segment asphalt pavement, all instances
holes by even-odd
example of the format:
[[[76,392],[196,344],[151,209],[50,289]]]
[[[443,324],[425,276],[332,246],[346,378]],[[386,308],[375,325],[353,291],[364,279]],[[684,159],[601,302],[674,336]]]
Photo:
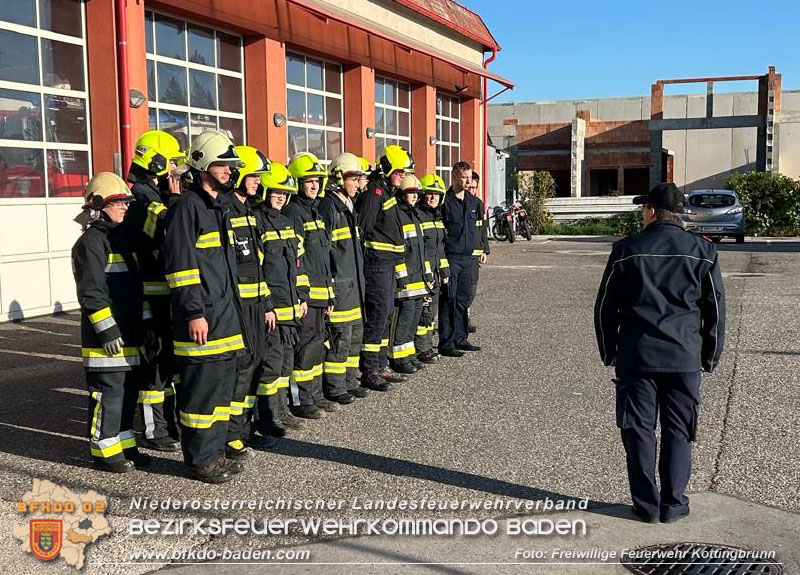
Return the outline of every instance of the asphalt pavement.
[[[402,572],[401,567],[378,567],[388,559],[372,552],[383,538],[393,542],[395,563],[448,563],[422,566],[416,572],[475,573],[611,573],[620,567],[512,566],[516,547],[565,547],[560,538],[508,541],[508,553],[476,538],[462,543],[433,536],[410,541],[385,535],[366,537],[287,535],[217,535],[129,536],[130,518],[225,517],[237,514],[218,510],[177,512],[131,510],[131,497],[191,499],[344,499],[344,508],[330,512],[310,511],[255,512],[255,517],[360,519],[379,517],[506,519],[520,515],[540,517],[543,511],[475,510],[380,512],[353,508],[352,500],[586,501],[587,512],[564,512],[563,517],[590,516],[600,545],[629,546],[637,542],[704,540],[753,547],[774,544],[788,573],[797,572],[797,555],[786,552],[787,525],[796,525],[800,506],[800,390],[799,241],[724,243],[719,247],[728,300],[727,345],[718,370],[703,379],[703,401],[690,490],[705,502],[680,524],[686,527],[646,526],[648,537],[624,510],[629,502],[623,452],[615,424],[612,371],[599,363],[591,310],[612,238],[536,238],[511,245],[493,243],[488,264],[483,267],[473,317],[480,330],[470,340],[484,348],[461,359],[446,358],[385,395],[376,393],[291,435],[270,452],[259,452],[238,479],[217,487],[182,478],[179,456],[156,454],[152,468],[116,477],[91,470],[85,433],[87,400],[79,356],[79,315],[72,313],[0,325],[0,538],[0,564],[13,572],[51,573],[72,571],[62,560],[47,564],[21,552],[10,528],[21,519],[14,506],[35,478],[45,478],[75,490],[94,490],[109,496],[113,535],[93,544],[87,554],[86,573],[146,573],[168,567],[206,573],[224,568],[218,565],[179,567],[180,560],[131,561],[133,549],[312,549],[311,561],[335,556],[333,563],[359,562],[374,566],[374,572]],[[319,573],[352,572],[353,567],[327,565],[301,571]],[[482,561],[491,547],[498,564],[466,567]],[[279,572],[301,572],[292,564]],[[453,545],[437,555],[437,545]]]

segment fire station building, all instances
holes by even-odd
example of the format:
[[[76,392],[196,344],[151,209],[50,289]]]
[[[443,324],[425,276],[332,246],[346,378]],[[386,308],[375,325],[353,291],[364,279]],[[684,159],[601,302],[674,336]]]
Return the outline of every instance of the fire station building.
[[[418,176],[435,171],[448,180],[451,163],[464,159],[482,174],[486,156],[486,99],[489,79],[509,88],[512,84],[487,70],[500,48],[479,15],[450,0],[36,0],[4,0],[0,16],[0,322],[77,308],[69,253],[81,230],[73,220],[82,207],[82,189],[93,173],[104,171],[126,172],[135,139],[148,128],[171,132],[185,147],[206,128],[227,131],[235,143],[256,146],[274,161],[285,162],[294,152],[309,150],[326,163],[345,150],[374,161],[388,143],[407,146],[416,161]]]

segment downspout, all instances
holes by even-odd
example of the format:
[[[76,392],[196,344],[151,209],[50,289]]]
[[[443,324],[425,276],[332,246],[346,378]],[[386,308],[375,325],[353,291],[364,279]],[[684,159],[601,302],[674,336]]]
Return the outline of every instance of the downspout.
[[[122,175],[124,179],[132,159],[131,132],[131,115],[129,101],[128,51],[127,40],[127,15],[126,0],[115,0],[116,14],[117,54],[118,88],[118,100],[120,111],[120,118],[121,128],[120,133],[122,157]]]
[[[488,147],[487,137],[488,132],[488,80],[485,76],[483,79],[483,98],[482,102],[483,110],[482,141],[482,167],[483,173],[481,177],[482,186],[481,187],[482,199],[485,206],[487,198],[487,188],[488,174],[487,169]],[[483,68],[488,70],[488,65],[497,58],[498,47],[493,47],[491,56],[483,62]]]

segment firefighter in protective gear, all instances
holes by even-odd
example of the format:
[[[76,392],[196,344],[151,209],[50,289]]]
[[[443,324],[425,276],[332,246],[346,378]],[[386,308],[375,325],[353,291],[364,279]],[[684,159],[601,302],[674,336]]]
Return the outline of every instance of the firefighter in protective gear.
[[[255,201],[260,199],[260,176],[270,171],[270,162],[258,149],[247,146],[238,146],[234,149],[243,165],[233,170],[235,185],[233,193],[224,196],[230,203],[230,221],[234,236],[234,246],[236,257],[238,294],[241,299],[244,319],[243,326],[249,346],[248,351],[237,358],[236,380],[230,407],[231,416],[228,426],[226,458],[244,460],[251,455],[245,443],[250,435],[247,423],[255,405],[256,393],[260,379],[266,339],[265,327],[275,330],[276,317],[262,265],[264,254],[261,233],[255,212]],[[258,447],[271,447],[270,442],[266,440]]]
[[[471,181],[469,191],[475,198],[478,202],[479,208],[482,218],[476,221],[476,248],[473,253],[478,259],[473,278],[471,294],[467,310],[468,322],[468,330],[470,334],[477,332],[477,328],[473,323],[470,316],[470,309],[476,296],[479,279],[481,265],[485,263],[490,253],[490,245],[488,237],[489,226],[487,213],[483,202],[479,193],[479,187],[480,176],[474,169],[471,174]]]
[[[425,250],[422,223],[417,212],[416,206],[421,188],[420,181],[412,174],[408,174],[402,179],[398,193],[398,218],[402,226],[406,247],[404,260],[395,266],[395,277],[397,285],[395,292],[395,302],[390,333],[390,346],[387,352],[393,369],[399,373],[412,374],[426,365],[416,360],[414,338],[422,311],[423,298],[430,298],[433,285],[433,277],[432,270],[425,266]]]
[[[262,234],[265,255],[263,263],[264,277],[269,289],[277,318],[276,329],[266,331],[266,338],[262,372],[257,391],[255,420],[250,441],[255,445],[263,445],[266,436],[284,436],[287,429],[300,429],[303,423],[291,414],[288,407],[288,393],[294,362],[294,348],[297,342],[297,330],[308,309],[309,290],[305,282],[298,281],[303,275],[302,263],[299,253],[299,239],[292,221],[281,212],[282,208],[297,191],[297,184],[285,165],[272,162],[270,172],[261,175],[262,199],[256,210],[257,221]]]
[[[447,283],[449,278],[449,264],[444,252],[444,225],[440,212],[440,204],[446,190],[443,180],[437,174],[427,174],[420,181],[423,193],[423,198],[417,209],[424,237],[425,259],[425,271],[433,276],[432,296],[423,298],[422,314],[416,330],[415,349],[418,361],[426,364],[435,363],[439,357],[433,348],[433,334],[438,306],[440,286]]]
[[[288,170],[297,183],[298,192],[292,202],[281,212],[293,221],[299,241],[299,250],[305,272],[299,277],[301,284],[309,284],[308,313],[303,317],[298,330],[298,340],[294,356],[294,366],[291,377],[292,405],[295,414],[304,418],[317,419],[324,416],[324,411],[334,411],[339,405],[324,398],[322,386],[323,366],[325,355],[325,314],[331,312],[336,302],[330,268],[330,240],[319,212],[320,194],[327,173],[313,154],[307,152],[294,155],[288,166]]]
[[[362,166],[357,157],[349,153],[343,153],[331,162],[328,192],[320,204],[319,211],[331,239],[330,264],[333,284],[336,291],[336,307],[327,316],[327,331],[328,347],[325,355],[323,380],[326,398],[342,405],[352,403],[357,398],[365,398],[369,391],[358,384],[358,364],[363,335],[363,311],[365,286],[364,271],[364,258],[354,205],[364,174]]]
[[[359,192],[364,190],[366,188],[368,180],[373,171],[373,167],[367,159],[363,157],[359,157],[357,158],[361,168],[362,174],[361,178],[359,180]]]
[[[241,302],[237,294],[236,261],[233,233],[229,217],[230,205],[220,196],[232,187],[231,168],[239,165],[240,161],[229,138],[220,131],[206,131],[195,137],[188,151],[188,162],[192,183],[168,212],[165,248],[167,278],[172,296],[174,351],[181,379],[178,391],[178,404],[182,448],[188,476],[209,483],[225,483],[243,468],[239,463],[225,458],[225,448],[236,374],[236,356],[247,347],[242,332]]]
[[[138,452],[132,426],[143,362],[139,347],[144,341],[144,321],[150,319],[150,310],[145,304],[142,291],[142,279],[130,236],[120,224],[124,219],[132,196],[125,182],[114,173],[102,172],[94,176],[85,189],[84,223],[87,227],[72,249],[72,261],[81,313],[81,340],[83,361],[89,394],[88,432],[94,468],[106,471],[121,473],[133,470],[134,465],[149,465],[149,457]]]
[[[164,131],[147,131],[136,142],[134,154],[127,178],[134,198],[129,208],[124,224],[135,239],[137,256],[144,283],[144,294],[151,307],[155,337],[146,350],[147,363],[138,398],[140,418],[144,427],[139,443],[141,447],[168,452],[180,450],[175,407],[175,381],[178,373],[173,358],[170,292],[165,276],[163,249],[167,211],[180,194],[180,180],[169,173],[185,163],[185,155],[176,139]]]
[[[363,386],[378,391],[389,391],[392,382],[405,381],[406,377],[388,370],[387,348],[389,343],[390,321],[394,305],[395,265],[403,263],[406,249],[395,194],[405,173],[414,169],[414,163],[409,154],[399,146],[390,144],[379,161],[380,170],[375,170],[368,181],[367,189],[358,196],[356,203],[359,226],[365,236],[365,326],[360,364]]]

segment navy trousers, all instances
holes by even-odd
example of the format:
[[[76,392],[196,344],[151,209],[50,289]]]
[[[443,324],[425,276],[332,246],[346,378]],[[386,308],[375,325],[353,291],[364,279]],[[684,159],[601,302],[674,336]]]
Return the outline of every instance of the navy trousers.
[[[616,390],[616,417],[626,454],[627,469],[632,500],[637,507],[651,516],[671,517],[680,514],[689,503],[685,493],[691,474],[692,444],[695,440],[700,400],[700,372],[680,373],[656,373],[628,372],[617,369]],[[656,483],[656,423],[661,420],[661,441],[658,469],[659,489]]]
[[[439,349],[452,349],[466,342],[469,334],[467,310],[472,299],[472,285],[477,266],[477,258],[473,256],[448,256],[450,279],[448,283],[441,286],[439,301]]]

